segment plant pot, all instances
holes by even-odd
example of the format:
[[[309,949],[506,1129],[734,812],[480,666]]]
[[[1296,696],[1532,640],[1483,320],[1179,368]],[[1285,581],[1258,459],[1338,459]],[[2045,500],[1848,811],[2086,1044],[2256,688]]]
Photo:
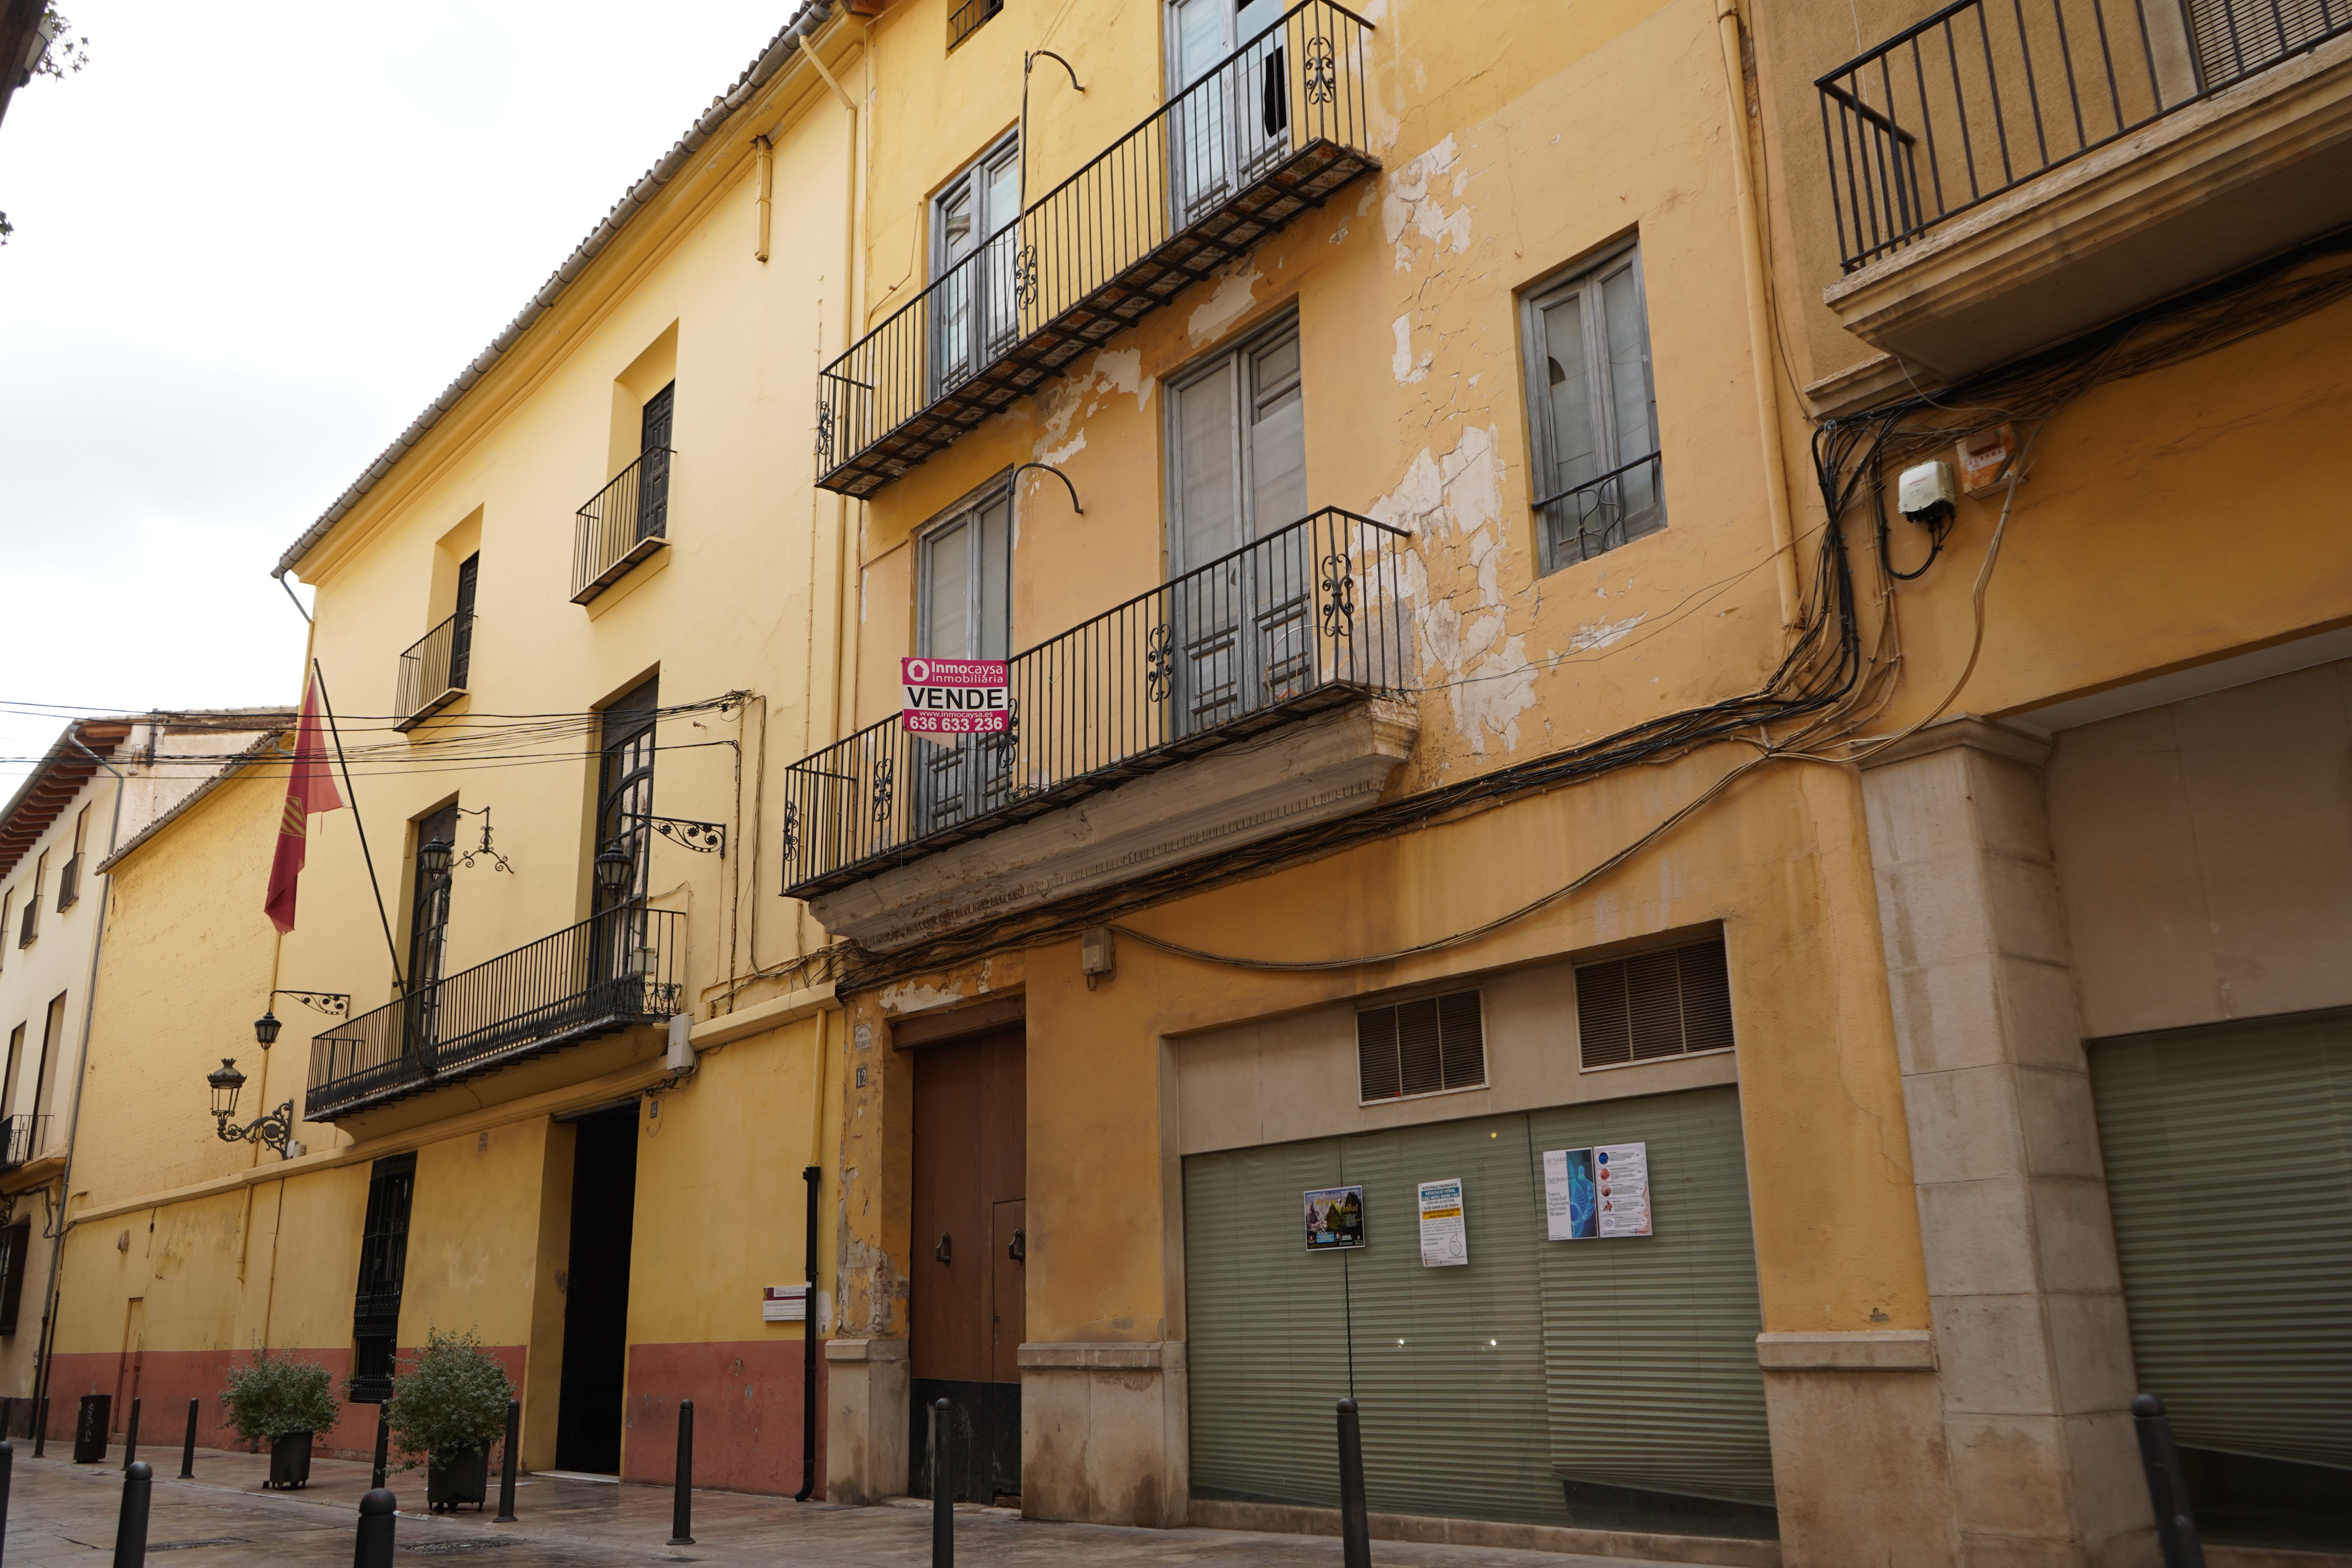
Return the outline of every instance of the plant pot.
[[[445,1511],[468,1502],[479,1510],[486,1502],[488,1476],[488,1455],[487,1446],[452,1454],[431,1455],[427,1475],[427,1501],[433,1511]]]
[[[267,1487],[278,1489],[292,1489],[305,1487],[310,1474],[314,1434],[310,1429],[280,1433],[271,1439],[269,1473]]]

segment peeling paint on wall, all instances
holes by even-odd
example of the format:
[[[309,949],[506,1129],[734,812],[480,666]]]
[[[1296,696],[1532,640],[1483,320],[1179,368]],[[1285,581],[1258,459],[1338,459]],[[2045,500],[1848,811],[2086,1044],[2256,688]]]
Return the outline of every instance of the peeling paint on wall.
[[[1433,353],[1425,351],[1415,360],[1411,344],[1411,313],[1396,317],[1393,326],[1396,345],[1392,360],[1393,374],[1400,384],[1411,384],[1425,379],[1433,361]]]
[[[1586,651],[1608,647],[1624,637],[1647,618],[1647,612],[1641,612],[1616,621],[1606,621],[1579,626],[1570,638],[1570,651]]]
[[[1099,351],[1087,369],[1058,383],[1043,397],[1042,436],[1033,445],[1033,458],[1056,467],[1087,446],[1084,421],[1092,417],[1108,396],[1123,394],[1135,396],[1139,415],[1146,408],[1157,381],[1141,374],[1141,350]]]
[[[1244,259],[1222,276],[1212,297],[1192,310],[1186,328],[1193,347],[1200,347],[1220,337],[1247,312],[1254,303],[1254,286],[1264,279],[1254,261]]]
[[[962,1001],[962,990],[957,986],[936,986],[926,982],[911,981],[901,984],[884,988],[879,998],[885,1012],[900,1015],[910,1014]]]
[[[1453,174],[1448,194],[1458,201],[1465,194],[1471,172],[1458,166],[1458,150],[1451,133],[1434,146],[1397,169],[1387,179],[1382,200],[1383,234],[1387,242],[1395,247],[1397,270],[1412,271],[1412,255],[1405,238],[1409,231],[1428,240],[1433,252],[1442,247],[1456,255],[1467,249],[1472,234],[1470,215],[1466,204],[1447,214],[1433,191],[1445,174]]]

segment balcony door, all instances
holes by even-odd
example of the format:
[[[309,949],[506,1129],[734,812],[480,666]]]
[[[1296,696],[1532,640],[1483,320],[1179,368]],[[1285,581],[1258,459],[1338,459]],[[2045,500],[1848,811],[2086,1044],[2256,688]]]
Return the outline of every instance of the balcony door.
[[[407,1015],[413,1032],[411,1050],[430,1068],[432,1048],[440,1038],[442,1026],[439,984],[446,972],[446,938],[453,880],[452,868],[432,877],[424,870],[419,853],[426,844],[436,841],[454,847],[458,828],[458,806],[453,803],[416,821],[412,837],[412,893],[407,969],[410,1004]]]
[[[1283,531],[1307,513],[1299,337],[1296,321],[1287,322],[1216,358],[1178,384],[1171,399],[1172,472],[1167,686],[1171,735],[1194,734],[1298,694],[1314,677],[1313,565]]]
[[[593,984],[588,987],[590,1010],[602,1013],[614,1005],[631,1013],[643,1011],[642,998],[615,995],[640,976],[648,935],[646,913],[649,896],[654,768],[658,699],[657,679],[650,679],[607,707],[602,715],[597,828],[591,854],[601,855],[608,847],[617,847],[626,858],[630,871],[617,891],[608,892],[596,881]]]
[[[996,361],[1018,333],[1017,263],[1021,169],[1018,138],[1007,138],[952,180],[933,203],[935,288],[932,292],[933,396],[943,394]]]
[[[919,652],[929,658],[998,660],[1009,658],[1011,644],[1012,499],[1010,490],[998,489],[931,529],[920,537]],[[984,812],[1003,801],[1012,784],[1017,729],[1002,735],[911,738],[910,765],[916,782],[914,837],[919,837]]]
[[[672,439],[675,381],[666,385],[644,405],[641,413],[641,441],[635,531],[636,542],[666,535],[667,506]]]
[[[1174,226],[1180,229],[1208,215],[1279,162],[1289,144],[1287,65],[1280,34],[1258,39],[1284,13],[1278,0],[1173,0],[1169,8],[1170,96],[1179,101],[1170,128]]]

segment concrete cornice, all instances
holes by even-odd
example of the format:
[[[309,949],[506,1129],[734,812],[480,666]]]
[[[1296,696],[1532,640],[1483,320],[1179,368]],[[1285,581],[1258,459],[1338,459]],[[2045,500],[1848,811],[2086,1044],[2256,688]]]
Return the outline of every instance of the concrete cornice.
[[[1978,750],[2032,768],[2041,768],[2053,749],[2049,741],[1976,715],[1965,713],[1946,717],[1895,742],[1860,760],[1858,767],[1868,770],[1959,747]]]

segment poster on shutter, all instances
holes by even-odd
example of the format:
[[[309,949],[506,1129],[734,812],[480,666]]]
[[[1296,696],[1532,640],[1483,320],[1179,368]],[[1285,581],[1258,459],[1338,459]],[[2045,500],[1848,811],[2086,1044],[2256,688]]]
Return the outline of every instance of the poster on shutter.
[[[902,729],[915,734],[1004,733],[1010,727],[1009,666],[1006,661],[902,658]]]
[[[1549,1239],[1559,1240],[1643,1237],[1653,1234],[1645,1142],[1544,1152],[1542,1156]]]
[[[1466,1230],[1462,1184],[1459,1177],[1418,1184],[1421,1258],[1423,1267],[1464,1266],[1467,1264]]]
[[[1362,1247],[1366,1243],[1361,1185],[1307,1191],[1303,1195],[1307,1249],[1309,1253]]]

